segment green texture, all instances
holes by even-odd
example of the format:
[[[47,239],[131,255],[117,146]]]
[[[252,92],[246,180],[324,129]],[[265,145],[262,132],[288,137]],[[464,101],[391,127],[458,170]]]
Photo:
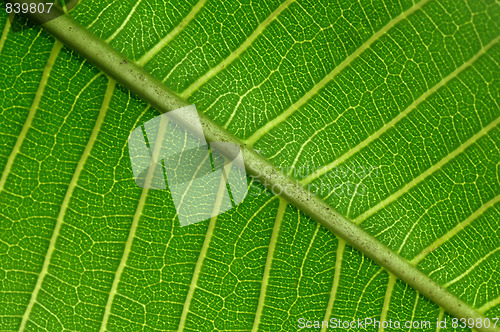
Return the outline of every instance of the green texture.
[[[0,181],[0,326],[6,330],[242,330],[297,330],[299,317],[311,321],[360,319],[430,321],[434,332],[436,319],[448,318],[448,330],[470,330],[452,328],[450,312],[460,317],[500,317],[500,205],[499,146],[500,8],[495,1],[345,2],[230,2],[166,3],[147,0],[136,3],[81,1],[70,14],[86,28],[56,29],[72,22],[64,17],[46,24],[66,45],[86,41],[76,50],[114,78],[110,78],[42,30],[23,20],[12,23],[27,26],[19,32],[11,27],[6,14],[2,13],[3,32],[0,41],[0,167],[2,174]],[[277,197],[251,181],[251,194],[236,208],[208,221],[180,229],[168,191],[145,191],[135,185],[128,160],[127,137],[134,128],[158,114],[142,100],[163,112],[189,102],[197,105],[210,138],[235,141],[243,147],[246,159],[255,162],[255,173],[272,164],[276,173],[259,177],[272,183],[289,184],[294,176],[306,188],[318,189],[318,197],[309,198],[297,184],[293,193]],[[88,28],[98,37],[84,40]],[[355,195],[349,188],[363,188],[363,195]]]

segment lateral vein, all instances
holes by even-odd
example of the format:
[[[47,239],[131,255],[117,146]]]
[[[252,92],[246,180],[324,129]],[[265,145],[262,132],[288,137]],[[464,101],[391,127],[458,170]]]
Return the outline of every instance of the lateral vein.
[[[105,42],[108,43],[112,41],[123,29],[128,22],[138,6],[139,6],[142,1],[143,0],[138,0],[132,8],[130,12],[122,23],[111,36],[106,39]]]
[[[2,34],[0,38],[0,54],[1,54],[3,47],[7,38],[8,34],[9,33],[11,24],[10,23],[11,16],[9,14],[9,16],[6,21]]]
[[[346,243],[344,239],[338,238],[338,245],[336,255],[334,278],[330,295],[323,321],[330,321],[331,312],[333,308],[335,301],[341,274],[343,256],[344,252]],[[320,332],[326,332],[326,326],[324,326]]]
[[[500,304],[500,296],[497,297],[497,298],[489,302],[484,304],[484,305],[477,309],[477,311],[484,314],[486,312],[490,309]]]
[[[183,308],[178,328],[178,331],[180,332],[184,330],[190,308],[191,303],[198,281],[204,261],[207,255],[211,240],[214,233],[215,226],[218,215],[216,214],[211,218],[202,248],[198,257],[198,259],[194,270],[193,275]],[[223,176],[221,179],[219,186],[219,190],[216,201],[214,205],[214,212],[220,208],[222,201],[223,191],[226,190],[226,183]]]
[[[495,204],[500,201],[500,195],[499,195],[484,204],[467,218],[452,229],[436,240],[424,249],[416,256],[410,261],[410,264],[416,265],[423,259],[432,251],[444,244],[454,236],[464,229],[471,223],[478,218],[489,208]]]
[[[353,220],[355,224],[359,224],[366,219],[396,200],[397,199],[426,178],[441,168],[450,161],[486,134],[500,123],[500,116],[485,127],[483,128],[465,142],[438,162],[400,189],[359,216]]]
[[[454,316],[467,319],[486,319],[469,305],[434,281],[414,266],[339,213],[317,196],[310,194],[305,188],[289,177],[243,142],[209,118],[202,112],[198,113],[207,142],[232,142],[240,147],[248,174],[252,175],[268,188],[280,188],[282,197],[329,230],[345,240],[349,244],[386,269]],[[55,20],[49,21],[41,26],[64,43],[91,61],[104,72],[114,78],[126,88],[162,113],[190,104],[132,61],[123,66],[124,55],[117,51],[89,32],[68,15],[64,15]],[[493,331],[494,329],[482,327],[479,331]],[[183,122],[182,125],[190,129],[190,122]],[[35,20],[40,19],[36,14],[30,15]],[[107,56],[96,56],[98,52]]]
[[[265,266],[263,276],[259,298],[259,300],[253,325],[252,332],[257,332],[259,325],[263,309],[267,291],[269,281],[269,277],[273,259],[274,253],[276,246],[280,229],[285,211],[288,204],[284,199],[280,198],[279,205],[271,237]]]
[[[184,30],[184,29],[191,21],[203,7],[206,1],[207,0],[200,0],[192,9],[186,17],[169,33],[164,37],[152,48],[147,52],[139,59],[135,62],[140,66],[144,66],[147,63],[158,53],[177,35]]]
[[[420,96],[410,105],[403,111],[390,121],[381,127],[381,128],[344,154],[329,164],[321,168],[302,180],[302,183],[307,184],[328,172],[342,163],[380,137],[391,128],[393,127],[404,118],[421,103],[431,95],[468,67],[472,65],[477,59],[485,53],[500,40],[500,35],[485,46],[471,58],[456,69],[444,78],[433,87]]]
[[[391,273],[388,274],[390,275],[387,288],[382,309],[380,321],[381,322],[387,321],[387,316],[391,300],[392,294],[394,289],[395,283],[397,279],[396,276]],[[380,324],[380,328],[379,328],[378,332],[383,332],[384,330],[383,324]]]
[[[351,64],[355,59],[367,49],[384,34],[394,26],[401,21],[422,7],[429,0],[422,0],[393,19],[381,29],[374,34],[366,41],[354,52],[345,59],[311,89],[303,96],[286,110],[278,116],[259,129],[251,136],[245,140],[245,143],[251,146],[264,135],[284,121],[308,101],[329,82],[345,68]]]
[[[69,184],[58,215],[55,226],[49,245],[41,271],[27,307],[22,319],[19,331],[23,331],[31,313],[46,275],[48,274],[48,270],[55,248],[57,239],[71,198],[81,173],[93,147],[105,117],[106,112],[108,108],[110,99],[116,83],[116,82],[110,79],[106,92],[96,123],[84,151],[78,163],[72,178]],[[89,83],[95,80],[95,79],[102,74],[98,74]]]
[[[19,153],[22,145],[29,129],[30,129],[49,78],[50,73],[63,45],[62,43],[56,40],[54,44],[41,77],[40,82],[33,101],[29,111],[28,116],[19,135],[15,145],[9,156],[4,170],[0,179],[0,192],[3,191],[8,175],[11,171],[15,159]]]
[[[500,251],[500,246],[480,259],[475,263],[469,267],[466,271],[457,277],[443,285],[444,288],[447,288],[460,280],[466,276],[473,270],[483,262],[489,258],[491,256],[497,252]]]
[[[262,22],[259,25],[249,37],[233,52],[226,58],[216,66],[211,69],[201,77],[199,78],[182,92],[180,95],[182,98],[187,99],[202,85],[208,81],[242,54],[245,50],[249,48],[254,41],[270,23],[284,11],[294,0],[287,0],[282,4],[269,16]]]

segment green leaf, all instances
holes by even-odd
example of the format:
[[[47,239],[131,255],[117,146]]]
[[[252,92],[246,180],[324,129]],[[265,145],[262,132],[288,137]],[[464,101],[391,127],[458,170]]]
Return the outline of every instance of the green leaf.
[[[1,327],[6,330],[263,330],[299,330],[301,321],[360,320],[431,322],[432,326],[413,330],[471,330],[453,326],[449,312],[461,318],[499,317],[500,202],[499,149],[500,8],[495,1],[345,2],[168,2],[152,1],[103,3],[89,0],[80,2],[70,14],[83,28],[66,16],[43,25],[63,42],[56,41],[37,26],[16,31],[2,10],[3,31],[0,40],[0,143],[0,223]],[[197,104],[208,139],[238,142],[254,175],[272,166],[274,172],[257,178],[290,190],[277,197],[252,180],[248,197],[236,208],[204,222],[180,228],[169,192],[141,189],[134,183],[126,142],[132,130],[152,117],[187,103]],[[447,328],[437,329],[435,321],[447,318]],[[65,42],[85,58],[63,46]],[[307,188],[318,194],[309,198]]]

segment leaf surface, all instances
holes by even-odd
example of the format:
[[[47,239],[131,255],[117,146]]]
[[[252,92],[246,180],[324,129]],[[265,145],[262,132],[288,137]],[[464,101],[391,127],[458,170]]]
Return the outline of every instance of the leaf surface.
[[[476,312],[492,319],[500,316],[499,262],[500,258],[499,147],[500,9],[495,1],[422,1],[338,3],[297,1],[248,3],[211,1],[167,3],[152,1],[103,3],[89,0],[80,2],[70,14],[109,45],[136,62],[242,142],[256,149],[265,159],[315,192],[322,200],[456,296]],[[158,114],[141,100],[37,27],[14,33],[6,14],[2,11],[0,115],[0,143],[1,299],[1,326],[7,330],[238,330],[297,330],[303,317],[306,321],[371,319],[383,321],[431,321],[432,327],[413,330],[438,330],[435,320],[447,318],[450,331],[452,318],[443,309],[353,248],[281,198],[252,181],[248,198],[234,209],[204,222],[181,229],[168,191],[143,190],[134,184],[126,143],[130,131]]]

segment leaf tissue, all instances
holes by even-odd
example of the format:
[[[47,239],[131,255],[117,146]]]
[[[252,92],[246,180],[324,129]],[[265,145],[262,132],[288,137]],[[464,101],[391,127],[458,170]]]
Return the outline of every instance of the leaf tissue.
[[[0,330],[11,331],[328,331],[500,331],[500,5],[495,0],[347,0],[246,1],[176,0],[108,1],[80,0],[66,14],[36,26],[31,19],[9,13],[3,4],[0,18]],[[207,141],[225,141],[238,145],[247,164],[247,195],[240,204],[201,222],[181,228],[171,192],[137,186],[131,165],[128,141],[132,131],[163,113],[191,104],[196,105]]]

